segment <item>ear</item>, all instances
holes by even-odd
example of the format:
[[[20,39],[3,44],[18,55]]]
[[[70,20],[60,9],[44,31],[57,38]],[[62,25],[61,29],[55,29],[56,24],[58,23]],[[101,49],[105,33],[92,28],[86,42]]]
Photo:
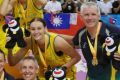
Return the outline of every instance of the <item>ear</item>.
[[[36,74],[40,73],[39,72],[39,67],[36,71]]]

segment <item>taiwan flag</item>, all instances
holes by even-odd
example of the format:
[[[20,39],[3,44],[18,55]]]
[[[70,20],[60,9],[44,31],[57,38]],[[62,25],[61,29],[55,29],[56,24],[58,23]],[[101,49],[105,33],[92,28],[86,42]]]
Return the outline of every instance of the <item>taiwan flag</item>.
[[[70,19],[70,14],[55,14],[57,15],[51,14],[45,14],[44,19],[46,21],[48,29],[69,29],[70,27],[70,23],[69,25]]]
[[[70,35],[75,35],[78,30],[84,26],[82,25],[84,25],[82,20],[81,19],[80,15],[79,15],[76,13],[61,13],[59,14],[55,14],[57,15],[51,14],[44,14],[44,20],[45,20],[47,25],[48,31],[57,33],[61,34]]]

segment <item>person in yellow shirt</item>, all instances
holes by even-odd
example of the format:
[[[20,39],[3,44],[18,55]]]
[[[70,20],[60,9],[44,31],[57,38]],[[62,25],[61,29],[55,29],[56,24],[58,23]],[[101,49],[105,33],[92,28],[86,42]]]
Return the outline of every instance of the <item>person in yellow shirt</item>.
[[[36,17],[44,18],[43,17],[43,8],[42,10],[43,6],[47,3],[47,0],[18,0],[13,7],[14,7],[13,11],[14,9],[13,13],[15,17],[20,17],[21,19],[21,25],[26,24],[24,25],[28,26],[28,22],[32,19]]]
[[[20,20],[21,23],[21,25],[22,27],[24,23],[25,24],[27,25],[28,22],[35,17],[38,17],[43,18],[43,9],[42,11],[43,6],[47,3],[47,0],[1,0],[0,3],[1,4],[0,9],[0,13],[2,16],[6,16],[7,14],[11,14],[11,12],[13,16],[16,17],[20,17],[21,18],[21,22]]]
[[[37,60],[40,67],[39,72],[39,78],[40,76],[41,80],[45,80],[45,74],[44,74],[47,70],[51,69],[50,70],[58,66],[64,67],[63,66],[67,68],[66,71],[67,72],[66,75],[67,78],[70,78],[70,80],[76,80],[76,68],[74,67],[74,63],[75,64],[80,60],[80,56],[73,47],[68,44],[67,41],[66,41],[61,37],[54,33],[50,33],[46,31],[46,24],[44,20],[40,18],[34,18],[30,23],[30,27],[31,37],[25,39],[25,40],[27,44],[27,46],[23,48],[21,48],[15,55],[11,54],[13,53],[11,48],[10,50],[9,48],[8,53],[9,51],[8,57],[8,61],[11,66],[13,66],[17,64],[25,55],[29,49],[32,49],[32,52]],[[7,41],[8,41],[12,38],[8,37],[7,36]]]
[[[16,0],[0,0],[0,36],[1,34],[0,39],[0,50],[1,48],[4,52],[6,56],[7,52],[7,50],[4,45],[5,45],[6,41],[5,43],[6,36],[7,35],[3,32],[2,27],[5,23],[5,16],[11,11],[12,7],[12,4],[13,6]]]
[[[26,27],[27,26],[29,21],[33,18],[36,17],[43,17],[42,8],[45,4],[46,4],[47,0],[0,0],[0,33],[1,37],[0,38],[1,42],[0,43],[0,47],[5,53],[6,55],[7,53],[7,51],[4,46],[5,42],[5,38],[6,34],[2,31],[2,27],[6,20],[5,21],[5,16],[7,19],[7,15],[12,14],[14,18],[15,17],[19,17],[21,18],[20,22],[21,26],[20,24],[21,27],[24,26],[24,23]],[[15,51],[13,52],[15,52],[20,48],[16,48],[15,46]]]

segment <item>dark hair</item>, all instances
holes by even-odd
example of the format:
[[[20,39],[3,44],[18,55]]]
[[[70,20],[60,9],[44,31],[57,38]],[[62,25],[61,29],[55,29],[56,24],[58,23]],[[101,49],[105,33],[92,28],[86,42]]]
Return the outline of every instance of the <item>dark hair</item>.
[[[44,27],[46,27],[46,23],[44,19],[36,17],[37,18],[32,19],[29,23],[29,26],[32,22],[36,21],[38,21],[42,22]]]
[[[5,60],[5,54],[0,48],[0,54],[3,54]]]

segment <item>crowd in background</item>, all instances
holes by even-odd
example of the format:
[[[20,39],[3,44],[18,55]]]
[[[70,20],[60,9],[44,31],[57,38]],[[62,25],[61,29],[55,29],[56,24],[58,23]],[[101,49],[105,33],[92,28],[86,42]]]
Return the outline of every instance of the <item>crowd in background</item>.
[[[107,15],[107,14],[119,14],[120,13],[120,0],[56,0],[57,2],[53,2],[53,4],[56,4],[52,6],[52,8],[51,8],[50,3],[52,5],[52,1],[54,1],[54,0],[52,0],[50,1],[50,0],[48,0],[47,4],[45,6],[44,10],[45,10],[46,13],[46,7],[49,6],[50,9],[49,10],[53,10],[53,9],[56,9],[57,10],[57,7],[59,8],[58,10],[60,9],[60,12],[63,12],[63,13],[75,13],[75,12],[79,12],[80,11],[80,7],[82,3],[87,2],[87,1],[92,1],[98,4],[97,5],[100,7],[100,10],[101,10],[101,14],[105,15],[104,14]],[[59,4],[58,6],[57,4]],[[49,11],[48,13],[50,13]],[[54,3],[57,3],[57,4]],[[60,5],[61,4],[61,5]]]
[[[41,40],[41,42],[37,39],[39,39],[39,35],[35,36],[35,30],[37,31],[38,29],[38,34],[41,27],[43,30],[42,32],[41,30],[42,38],[46,38],[42,36],[45,35],[52,35],[52,40],[58,35],[54,34],[47,34],[46,25],[43,20],[39,20],[39,18],[43,18],[43,14],[46,13],[54,14],[65,13],[76,13],[81,14],[80,10],[83,3],[92,1],[93,2],[97,3],[97,5],[100,9],[101,13],[100,13],[101,15],[116,14],[120,14],[120,0],[47,0],[47,2],[44,2],[46,0],[43,0],[43,4],[38,2],[42,0],[28,0],[28,2],[24,0],[20,0],[24,2],[22,2],[16,1],[18,2],[14,3],[15,0],[7,0],[9,1],[13,1],[13,2],[9,2],[3,3],[4,5],[4,7],[1,6],[2,5],[0,1],[0,30],[2,30],[1,27],[1,26],[5,25],[1,22],[5,22],[8,23],[7,20],[9,21],[8,18],[10,18],[11,15],[16,18],[16,17],[20,17],[20,26],[27,28],[29,28],[28,26],[32,26],[30,29],[33,37],[35,40],[32,41],[31,37],[28,39],[26,39],[27,45],[28,43],[27,47],[23,47],[22,49],[13,50],[13,52],[11,48],[8,48],[8,63],[13,66],[15,65],[28,53],[29,49],[33,49],[35,58],[33,57],[27,57],[22,60],[22,64],[20,69],[21,71],[22,77],[25,79],[17,79],[20,80],[30,80],[30,75],[32,79],[39,80],[38,75],[37,77],[38,71],[38,69],[39,68],[42,63],[39,62],[40,61],[39,57],[38,59],[39,54],[35,54],[40,51],[39,50],[35,50],[39,47],[40,48],[42,53],[45,53],[45,49],[46,45],[43,45],[42,42],[46,42]],[[74,64],[75,64],[80,60],[80,56],[78,56],[78,54],[69,44],[60,37],[59,39],[59,36],[56,42],[56,44],[54,41],[50,42],[53,43],[57,45],[58,46],[53,47],[55,45],[52,45],[52,46],[54,52],[51,51],[51,47],[49,48],[48,53],[50,50],[52,54],[53,53],[58,53],[59,58],[58,56],[57,59],[59,60],[58,62],[53,59],[54,61],[53,61],[49,59],[48,64],[52,64],[53,67],[57,66],[52,62],[54,62],[58,65],[58,64],[64,68],[65,66],[65,69],[70,68],[70,75],[66,75],[71,77],[69,78],[76,80],[75,79],[74,77],[76,75],[71,72],[76,72],[74,68]],[[5,47],[6,41],[6,33],[0,32],[0,36],[1,35],[0,39],[2,43],[0,43],[0,49],[1,47],[0,53],[4,54],[4,52],[7,53],[6,49],[3,48],[4,45]],[[5,62],[4,59],[4,55],[0,55],[2,58],[1,62]],[[41,72],[41,77],[43,77],[43,66],[40,67],[42,67]],[[62,39],[61,44],[67,44],[61,46],[58,41]],[[67,53],[67,55],[66,54],[65,55],[61,57],[61,51],[63,51],[62,56],[64,52],[65,53]],[[0,79],[2,79],[4,78],[4,74],[2,72],[2,78],[0,74]],[[6,72],[4,69],[4,67],[2,67],[2,71],[6,73]],[[44,57],[48,58],[50,58],[47,54],[47,57],[44,54]],[[31,24],[29,23],[32,19],[33,21]],[[69,61],[68,56],[72,59]],[[62,63],[59,62],[63,60],[63,63],[61,62]],[[31,72],[27,72],[28,69]],[[63,49],[62,47],[67,47]],[[53,57],[55,55],[52,55],[52,59]],[[39,63],[41,64],[37,67]],[[38,64],[36,61],[37,58]],[[72,73],[72,75],[74,74],[74,76],[72,76],[71,75]],[[32,4],[32,8],[31,5],[28,4]],[[65,58],[66,59],[66,60],[64,63]],[[40,25],[42,26],[38,26],[37,25]],[[35,44],[39,43],[38,44],[38,45]],[[74,55],[72,54],[75,53]],[[2,66],[4,65],[3,63]],[[49,71],[47,74],[48,75]],[[22,8],[21,6],[22,4]],[[26,6],[27,4],[27,8]],[[34,46],[33,44],[34,42]],[[1,46],[2,44],[2,48]],[[34,49],[35,47],[36,49]],[[51,62],[49,62],[50,60]],[[44,78],[43,80],[45,80]],[[35,2],[32,2],[33,1]],[[34,19],[35,18],[37,19]],[[98,21],[99,23],[99,20]],[[1,51],[2,50],[4,51]],[[56,52],[57,51],[59,52]],[[6,54],[5,55],[6,57]],[[111,63],[110,64],[111,66]]]

